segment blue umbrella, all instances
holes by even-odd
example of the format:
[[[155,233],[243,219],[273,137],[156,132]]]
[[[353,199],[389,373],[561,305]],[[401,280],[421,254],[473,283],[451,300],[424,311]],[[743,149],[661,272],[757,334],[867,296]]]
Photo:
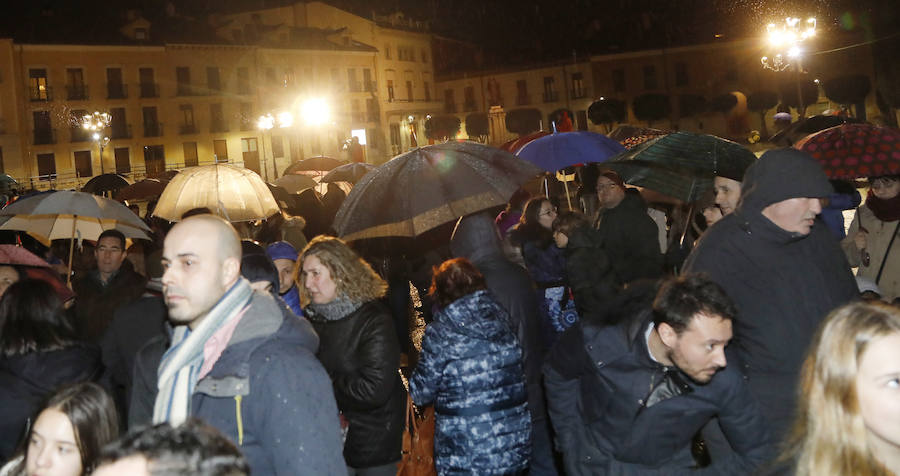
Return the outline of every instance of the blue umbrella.
[[[528,143],[519,150],[516,155],[548,172],[554,172],[576,164],[603,162],[626,149],[618,142],[602,134],[584,131],[556,133],[539,138]]]

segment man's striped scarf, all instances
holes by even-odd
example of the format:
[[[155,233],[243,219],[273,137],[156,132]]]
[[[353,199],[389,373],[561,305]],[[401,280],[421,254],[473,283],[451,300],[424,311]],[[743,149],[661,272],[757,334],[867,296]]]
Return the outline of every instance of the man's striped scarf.
[[[184,422],[190,413],[190,402],[204,358],[204,345],[221,327],[227,324],[238,315],[248,303],[252,294],[252,289],[247,280],[241,277],[210,310],[195,329],[191,330],[187,325],[181,325],[174,328],[171,346],[163,356],[158,369],[158,390],[153,413],[153,424],[168,422],[174,426]]]

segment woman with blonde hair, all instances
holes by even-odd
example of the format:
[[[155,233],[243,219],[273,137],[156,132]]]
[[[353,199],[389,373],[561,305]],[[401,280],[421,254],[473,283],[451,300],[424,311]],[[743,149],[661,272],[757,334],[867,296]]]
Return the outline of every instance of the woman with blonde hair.
[[[819,331],[804,365],[801,381],[798,417],[789,447],[797,464],[797,476],[826,475],[837,476],[900,475],[900,309],[881,303],[866,303],[858,302],[841,307],[831,313]]]
[[[309,243],[299,256],[296,280],[300,293],[301,306],[321,339],[317,356],[331,377],[338,408],[349,425],[344,450],[344,456],[350,476],[357,475],[374,476],[395,475],[400,456],[406,397],[399,373],[400,349],[390,312],[380,301],[387,289],[386,284],[367,263],[340,239],[326,236],[318,236]]]

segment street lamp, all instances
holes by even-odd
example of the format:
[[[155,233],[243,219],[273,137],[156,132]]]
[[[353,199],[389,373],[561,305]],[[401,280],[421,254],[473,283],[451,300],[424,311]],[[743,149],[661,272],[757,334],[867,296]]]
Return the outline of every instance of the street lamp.
[[[794,65],[797,76],[798,116],[804,108],[801,85],[803,43],[816,35],[816,19],[811,17],[804,21],[795,17],[787,17],[781,26],[771,22],[767,26],[767,35],[768,43],[775,53],[774,57],[764,56],[760,58],[763,67],[777,72],[783,71]]]
[[[330,119],[330,109],[327,102],[324,98],[311,98],[304,101],[300,107],[300,112],[305,123],[312,126],[322,125],[328,123]]]
[[[265,132],[277,127],[280,128],[286,128],[292,126],[294,121],[293,115],[289,112],[281,112],[274,115],[270,113],[262,115],[258,118],[257,125],[258,129],[262,132],[262,148],[263,158],[262,162],[264,178],[268,182],[268,174],[267,159],[265,151]],[[273,175],[277,176],[277,172],[274,154],[273,157]],[[271,140],[272,136],[270,131],[269,135]]]
[[[103,151],[106,145],[108,145],[110,138],[103,133],[109,126],[111,122],[111,114],[104,112],[95,111],[94,113],[82,116],[82,127],[86,130],[92,132],[92,139],[98,144],[101,172],[101,174],[105,174],[103,158]]]

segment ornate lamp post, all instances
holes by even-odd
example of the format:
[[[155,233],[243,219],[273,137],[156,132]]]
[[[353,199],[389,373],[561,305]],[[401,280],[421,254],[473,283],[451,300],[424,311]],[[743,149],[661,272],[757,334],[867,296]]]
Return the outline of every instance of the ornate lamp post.
[[[105,112],[96,111],[91,114],[82,116],[82,127],[86,130],[92,132],[91,138],[98,144],[101,172],[101,174],[105,174],[103,158],[103,151],[105,147],[109,143],[110,139],[104,132],[109,126],[111,122],[111,115]]]
[[[280,112],[275,115],[268,113],[259,117],[257,123],[257,128],[262,132],[262,152],[263,154],[262,163],[264,178],[268,182],[268,169],[267,164],[268,160],[266,156],[265,147],[265,133],[276,127],[283,128],[292,127],[294,120],[293,115],[289,112]],[[277,170],[274,155],[272,159],[273,165],[273,176],[277,179]],[[271,141],[271,132],[269,136]]]
[[[811,17],[804,21],[795,17],[787,17],[782,25],[771,23],[767,25],[767,37],[769,45],[774,51],[775,55],[771,57],[767,56],[760,57],[761,63],[764,68],[779,72],[786,70],[793,65],[797,76],[798,116],[804,108],[801,83],[803,44],[807,40],[816,35],[816,19]]]

